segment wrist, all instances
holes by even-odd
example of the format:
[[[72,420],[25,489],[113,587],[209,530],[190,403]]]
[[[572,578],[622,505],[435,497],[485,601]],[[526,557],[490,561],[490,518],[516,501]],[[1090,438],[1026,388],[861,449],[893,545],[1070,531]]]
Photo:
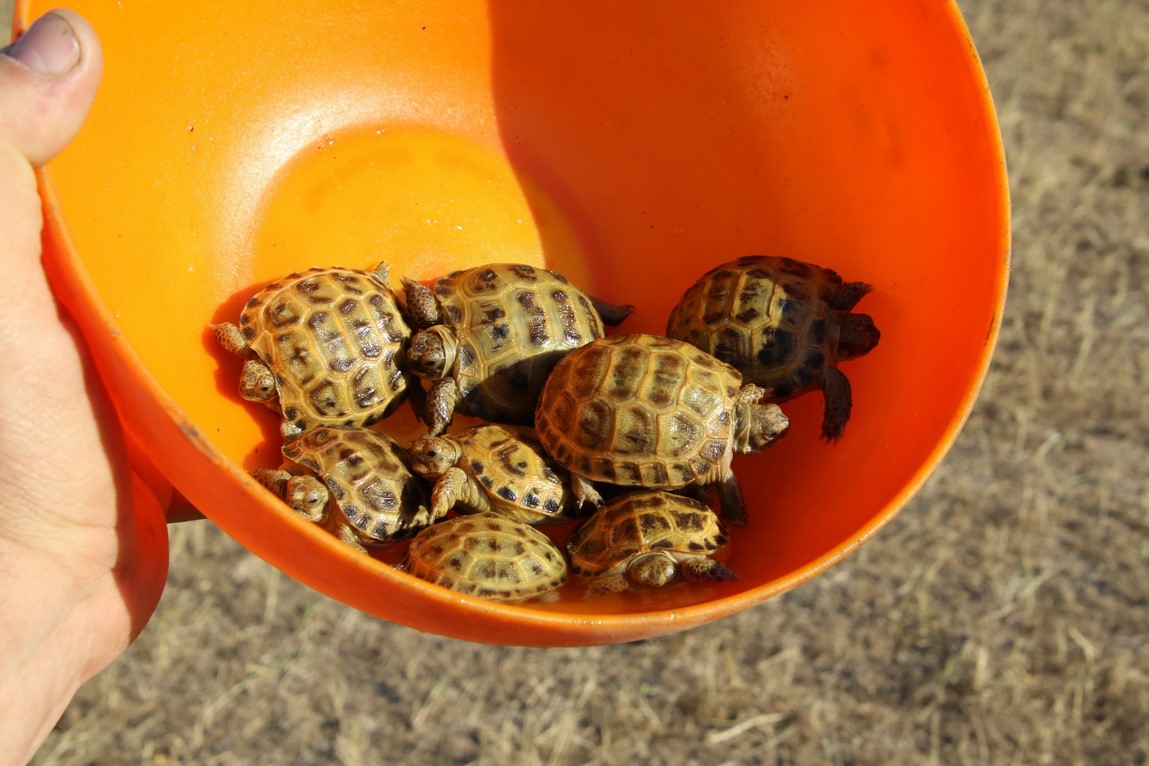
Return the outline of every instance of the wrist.
[[[86,577],[82,569],[61,567],[30,546],[0,536],[0,567],[6,584],[0,616],[0,756],[0,763],[27,763],[50,732],[81,685],[108,664],[129,642],[128,618],[101,598],[100,577]]]

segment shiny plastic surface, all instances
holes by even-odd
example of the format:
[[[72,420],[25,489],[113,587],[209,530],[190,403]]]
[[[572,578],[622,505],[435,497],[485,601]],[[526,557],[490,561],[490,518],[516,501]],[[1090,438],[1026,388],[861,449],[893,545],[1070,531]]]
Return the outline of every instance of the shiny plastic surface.
[[[46,260],[57,291],[83,328],[130,434],[174,487],[244,546],[294,577],[358,609],[419,629],[476,641],[538,645],[587,644],[630,640],[684,629],[760,603],[815,575],[861,544],[900,509],[940,460],[969,413],[996,339],[1008,271],[1008,198],[1000,137],[986,81],[960,15],[952,2],[695,3],[643,4],[424,2],[369,4],[339,0],[290,7],[270,1],[154,3],[75,0],[105,42],[106,77],[90,119],[75,142],[40,176],[48,215]],[[547,605],[505,606],[453,594],[354,553],[288,511],[246,476],[246,469],[278,463],[275,416],[235,394],[240,362],[215,347],[207,322],[234,319],[245,300],[270,279],[310,265],[371,266],[386,259],[398,273],[427,279],[450,268],[495,260],[547,264],[600,297],[639,306],[622,330],[662,332],[669,310],[684,289],[713,264],[751,253],[782,254],[819,263],[876,286],[860,305],[883,331],[877,350],[842,367],[853,383],[856,409],[844,437],[835,447],[819,442],[820,395],[790,402],[791,433],[768,453],[736,459],[752,521],[737,532],[728,564],[742,575],[737,582],[583,601],[574,594]],[[18,3],[18,30],[52,5],[39,1]],[[413,430],[409,418],[391,425],[405,435]]]

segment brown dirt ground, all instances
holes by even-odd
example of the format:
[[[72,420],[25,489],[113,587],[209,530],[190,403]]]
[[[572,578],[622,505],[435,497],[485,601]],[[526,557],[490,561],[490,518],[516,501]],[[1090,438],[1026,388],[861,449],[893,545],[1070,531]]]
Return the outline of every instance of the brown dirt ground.
[[[1149,758],[1149,607],[1149,492],[1143,479],[1149,462],[1149,300],[1149,70],[1149,3],[1145,0],[967,0],[962,4],[992,84],[1007,148],[1014,210],[1014,263],[1000,344],[981,398],[956,446],[920,494],[870,544],[823,576],[768,604],[684,634],[632,645],[550,650],[481,646],[419,634],[354,612],[287,579],[202,521],[172,528],[172,572],[166,594],[150,626],[127,656],[83,688],[34,762],[38,764],[364,764],[399,758],[412,763],[612,764],[621,763],[895,763],[1144,764]]]

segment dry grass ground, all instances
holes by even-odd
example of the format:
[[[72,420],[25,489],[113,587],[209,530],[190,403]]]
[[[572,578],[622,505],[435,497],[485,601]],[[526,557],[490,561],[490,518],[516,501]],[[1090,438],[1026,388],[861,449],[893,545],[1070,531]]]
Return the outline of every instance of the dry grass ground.
[[[293,583],[202,522],[172,529],[172,578],[153,622],[127,656],[83,689],[35,760],[41,766],[129,764],[523,763],[527,764],[718,763],[872,764],[893,763],[1144,764],[1149,758],[1149,489],[1144,479],[1149,461],[1149,300],[1149,2],[1145,0],[967,0],[963,5],[994,89],[1007,148],[1014,206],[1014,264],[1000,346],[978,405],[952,452],[921,493],[875,540],[833,570],[782,598],[699,630],[633,645],[555,651],[480,646],[424,635],[363,616]]]

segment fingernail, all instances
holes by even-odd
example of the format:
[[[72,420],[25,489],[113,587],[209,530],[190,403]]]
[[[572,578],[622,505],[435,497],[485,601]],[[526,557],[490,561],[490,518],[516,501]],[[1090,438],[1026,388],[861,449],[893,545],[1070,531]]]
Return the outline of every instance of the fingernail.
[[[73,69],[80,61],[80,45],[71,27],[64,18],[54,13],[48,13],[38,19],[5,53],[34,71],[49,76],[59,76]]]

